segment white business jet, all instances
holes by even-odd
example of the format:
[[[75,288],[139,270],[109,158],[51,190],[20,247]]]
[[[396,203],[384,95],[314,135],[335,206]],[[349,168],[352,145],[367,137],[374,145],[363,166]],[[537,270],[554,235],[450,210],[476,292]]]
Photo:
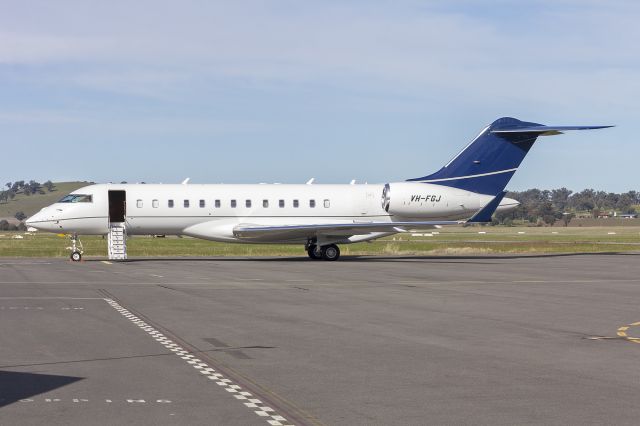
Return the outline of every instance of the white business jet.
[[[494,211],[514,208],[520,203],[505,197],[505,187],[536,140],[538,136],[555,135],[567,130],[599,129],[612,126],[549,126],[503,117],[487,126],[456,156],[437,172],[427,176],[379,185],[367,184],[319,185],[309,183],[296,185],[280,184],[232,185],[184,184],[95,184],[78,189],[51,206],[46,207],[27,220],[26,225],[45,231],[70,234],[72,238],[71,260],[81,261],[82,251],[77,235],[109,235],[109,258],[126,259],[126,235],[181,235],[222,242],[302,244],[311,259],[337,260],[341,254],[338,245],[372,240],[411,229],[427,229],[445,225],[489,222]]]

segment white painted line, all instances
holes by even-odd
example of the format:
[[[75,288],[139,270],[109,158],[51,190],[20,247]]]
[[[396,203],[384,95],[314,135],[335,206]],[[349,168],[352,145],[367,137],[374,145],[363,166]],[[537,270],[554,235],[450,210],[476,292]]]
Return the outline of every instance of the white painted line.
[[[493,175],[505,173],[514,172],[518,169],[513,167],[512,169],[508,169],[491,172],[479,174],[462,176],[456,177],[436,179],[426,180],[420,180],[420,182],[426,183],[437,182],[448,181],[453,180],[466,179]]]
[[[112,263],[113,262],[106,261],[102,261],[100,262],[106,264],[111,265]]]
[[[238,400],[248,399],[251,403],[245,405],[250,408],[255,408],[254,413],[263,418],[271,425],[276,426],[291,426],[284,417],[280,416],[274,409],[257,399],[249,399],[247,398],[253,396],[250,392],[243,391],[241,387],[219,373],[205,362],[197,358],[169,339],[160,332],[145,322],[141,320],[114,300],[106,298],[105,301],[118,312],[152,337],[166,348],[173,352],[180,358],[184,360],[202,374],[206,376],[234,396]]]
[[[161,278],[163,278],[163,276],[161,275],[154,274],[150,274],[150,276]]]
[[[0,297],[0,299],[32,299],[53,300],[105,300],[104,298],[92,297],[27,297],[13,297],[7,296],[9,297]]]

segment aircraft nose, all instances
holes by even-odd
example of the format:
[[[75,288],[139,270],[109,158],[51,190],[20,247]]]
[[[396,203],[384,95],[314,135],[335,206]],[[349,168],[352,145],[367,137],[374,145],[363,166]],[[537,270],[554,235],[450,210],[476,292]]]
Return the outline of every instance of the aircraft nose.
[[[34,227],[38,228],[36,226],[38,222],[42,222],[42,216],[40,213],[36,213],[30,217],[25,220],[25,225],[30,227]]]
[[[47,210],[47,208],[45,208],[30,217],[24,222],[26,226],[35,228],[44,231],[51,231],[53,224],[53,219]]]

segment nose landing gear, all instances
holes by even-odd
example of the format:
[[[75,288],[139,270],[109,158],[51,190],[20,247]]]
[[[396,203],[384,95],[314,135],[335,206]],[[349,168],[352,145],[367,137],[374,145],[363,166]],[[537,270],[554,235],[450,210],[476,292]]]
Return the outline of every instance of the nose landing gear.
[[[82,243],[78,237],[79,236],[75,233],[70,236],[71,242],[71,246],[66,248],[71,250],[70,259],[75,262],[81,261],[83,252],[83,247]]]

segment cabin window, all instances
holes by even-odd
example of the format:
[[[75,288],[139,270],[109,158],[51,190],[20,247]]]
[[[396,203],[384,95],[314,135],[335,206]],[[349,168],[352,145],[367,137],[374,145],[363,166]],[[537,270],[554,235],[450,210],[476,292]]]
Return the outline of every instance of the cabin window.
[[[329,208],[330,206],[330,201],[329,199],[325,199],[324,202],[324,208]]]
[[[309,207],[311,208],[315,208],[315,201],[316,200],[312,199],[310,200],[309,201]]]
[[[279,208],[284,208],[285,206],[285,200],[281,200],[283,199],[279,200]]]
[[[189,208],[190,204],[189,200],[187,199],[185,199],[183,203],[184,208]]]
[[[262,204],[263,204],[263,208],[268,208],[269,206],[269,201],[265,199]]]
[[[221,201],[218,199],[216,199],[214,203],[215,207],[216,208],[220,208],[221,206]]]
[[[247,208],[251,208],[252,203],[250,199],[248,199],[245,201],[245,205]]]
[[[169,201],[168,199],[168,206],[169,208],[173,208],[174,206],[174,200],[170,199]]]
[[[159,206],[159,201],[157,199],[153,199],[155,200],[152,200],[152,207],[154,208],[158,208]]]
[[[142,208],[143,206],[143,201],[139,199],[138,199],[136,203],[137,208]]]
[[[232,199],[230,205],[231,203],[231,208],[236,208],[237,203],[235,199]]]
[[[294,208],[298,208],[299,206],[299,200],[295,199],[293,201],[293,206]]]
[[[203,199],[199,200],[199,206],[200,208],[204,208],[205,206],[205,200],[201,200]]]

